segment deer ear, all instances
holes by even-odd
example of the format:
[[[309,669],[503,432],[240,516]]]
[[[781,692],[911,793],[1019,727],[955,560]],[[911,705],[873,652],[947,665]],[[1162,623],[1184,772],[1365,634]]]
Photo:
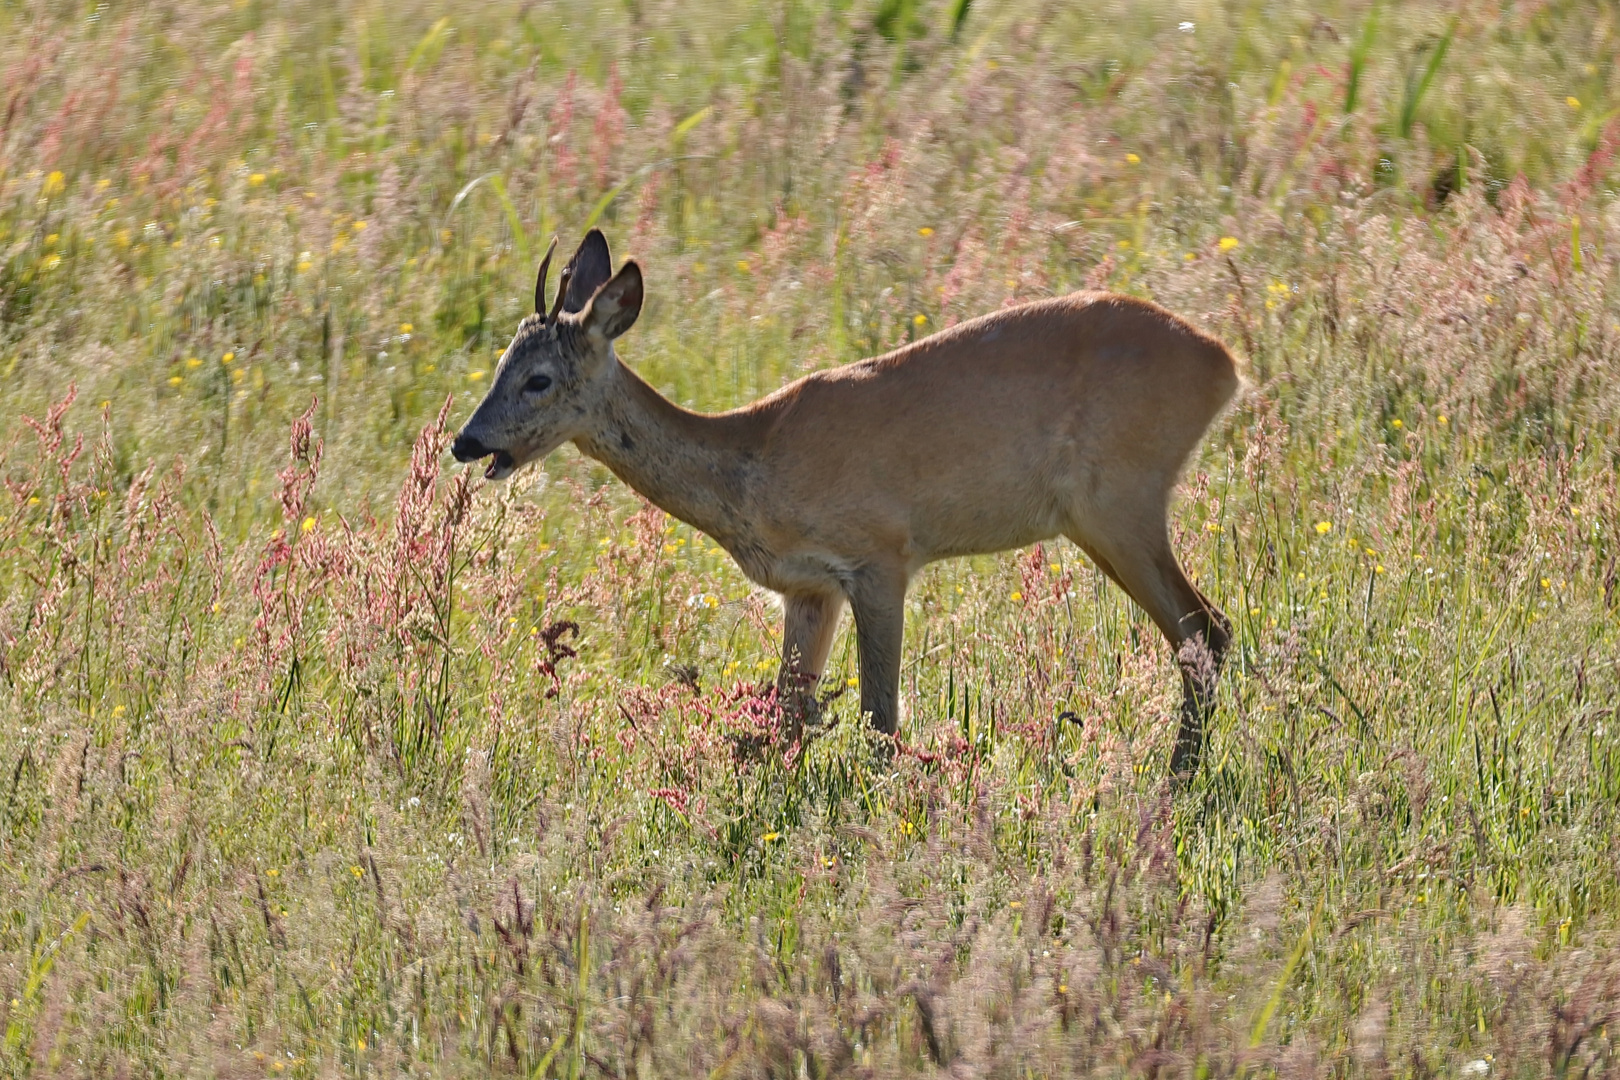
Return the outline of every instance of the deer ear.
[[[562,310],[571,313],[582,311],[594,293],[613,276],[611,256],[607,241],[600,230],[593,228],[588,232],[567,266],[568,286]]]
[[[643,279],[637,263],[632,260],[628,262],[587,301],[581,321],[587,334],[593,338],[611,341],[626,332],[635,322],[640,312],[644,297]]]

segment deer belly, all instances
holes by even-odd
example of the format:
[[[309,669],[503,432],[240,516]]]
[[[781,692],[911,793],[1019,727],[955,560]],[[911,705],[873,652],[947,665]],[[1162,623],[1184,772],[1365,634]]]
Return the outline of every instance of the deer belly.
[[[986,554],[1025,546],[1061,534],[1063,527],[1063,500],[1042,477],[1046,470],[1026,470],[1016,473],[1000,470],[985,470],[977,475],[937,476],[921,484],[911,500],[910,526],[914,544],[923,561],[963,555]]]

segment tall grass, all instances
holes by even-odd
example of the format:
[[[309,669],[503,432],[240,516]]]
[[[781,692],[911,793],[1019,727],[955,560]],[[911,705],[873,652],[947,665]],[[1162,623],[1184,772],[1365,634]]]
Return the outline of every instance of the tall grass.
[[[1606,1075],[1614,1071],[1620,905],[1617,560],[1620,458],[1612,11],[1595,3],[1470,9],[1424,4],[1062,6],[1032,3],[492,5],[464,13],[406,5],[244,3],[221,7],[0,7],[0,678],[0,1059],[9,1075],[1019,1076]],[[649,272],[649,305],[621,354],[674,399],[716,409],[1004,304],[1086,286],[1152,296],[1241,350],[1254,385],[1211,436],[1175,507],[1176,547],[1238,628],[1204,774],[1180,795],[1164,783],[1177,706],[1171,657],[1149,622],[1065,543],[930,568],[911,595],[900,752],[874,756],[855,712],[856,661],[846,632],[827,680],[831,725],[802,747],[785,743],[771,694],[777,614],[708,539],[654,511],[573,450],[494,488],[443,455],[532,294],[535,253],[595,221]]]

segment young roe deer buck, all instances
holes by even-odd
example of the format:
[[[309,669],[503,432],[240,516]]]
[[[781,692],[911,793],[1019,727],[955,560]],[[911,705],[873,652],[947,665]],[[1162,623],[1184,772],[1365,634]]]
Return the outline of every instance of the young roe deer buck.
[[[748,406],[717,415],[696,414],[666,400],[616,357],[612,342],[635,323],[645,298],[641,270],[630,260],[615,275],[606,239],[593,228],[563,271],[555,303],[547,313],[544,290],[555,238],[539,268],[534,314],[522,320],[485,397],[453,442],[458,462],[491,457],[485,476],[498,481],[570,440],[667,513],[708,534],[731,554],[748,577],[784,597],[785,623],[778,689],[796,724],[811,710],[846,598],[856,623],[862,710],[882,733],[896,732],[905,597],[911,577],[932,560],[1018,548],[1062,534],[1073,541],[1148,613],[1177,651],[1185,691],[1171,774],[1195,773],[1231,624],[1184,574],[1170,545],[1166,512],[1176,478],[1207,428],[1241,384],[1234,358],[1221,343],[1153,303],[1091,291],[1030,303],[973,319],[873,359],[815,372]]]

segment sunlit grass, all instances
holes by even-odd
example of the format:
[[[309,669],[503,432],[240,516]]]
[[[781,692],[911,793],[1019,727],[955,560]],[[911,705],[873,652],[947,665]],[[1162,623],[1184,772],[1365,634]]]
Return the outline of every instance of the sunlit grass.
[[[0,787],[0,1062],[17,1075],[912,1075],[1546,1075],[1612,1071],[1620,774],[1616,529],[1620,530],[1612,14],[1592,3],[1468,14],[1433,5],[1229,6],[729,5],[279,6],[0,13],[6,116],[0,147]],[[1236,628],[1204,773],[1181,794],[1164,777],[1179,695],[1170,654],[1152,624],[1067,542],[929,567],[909,597],[901,750],[877,755],[854,712],[859,676],[847,625],[824,685],[830,725],[802,748],[784,744],[770,697],[780,615],[707,537],[659,514],[570,447],[495,488],[449,464],[441,430],[465,417],[532,296],[536,254],[595,223],[647,269],[650,302],[620,352],[661,391],[692,408],[730,408],[811,370],[872,354],[1005,304],[1088,286],[1148,295],[1218,334],[1246,357],[1252,387],[1212,431],[1174,507],[1175,547]]]

